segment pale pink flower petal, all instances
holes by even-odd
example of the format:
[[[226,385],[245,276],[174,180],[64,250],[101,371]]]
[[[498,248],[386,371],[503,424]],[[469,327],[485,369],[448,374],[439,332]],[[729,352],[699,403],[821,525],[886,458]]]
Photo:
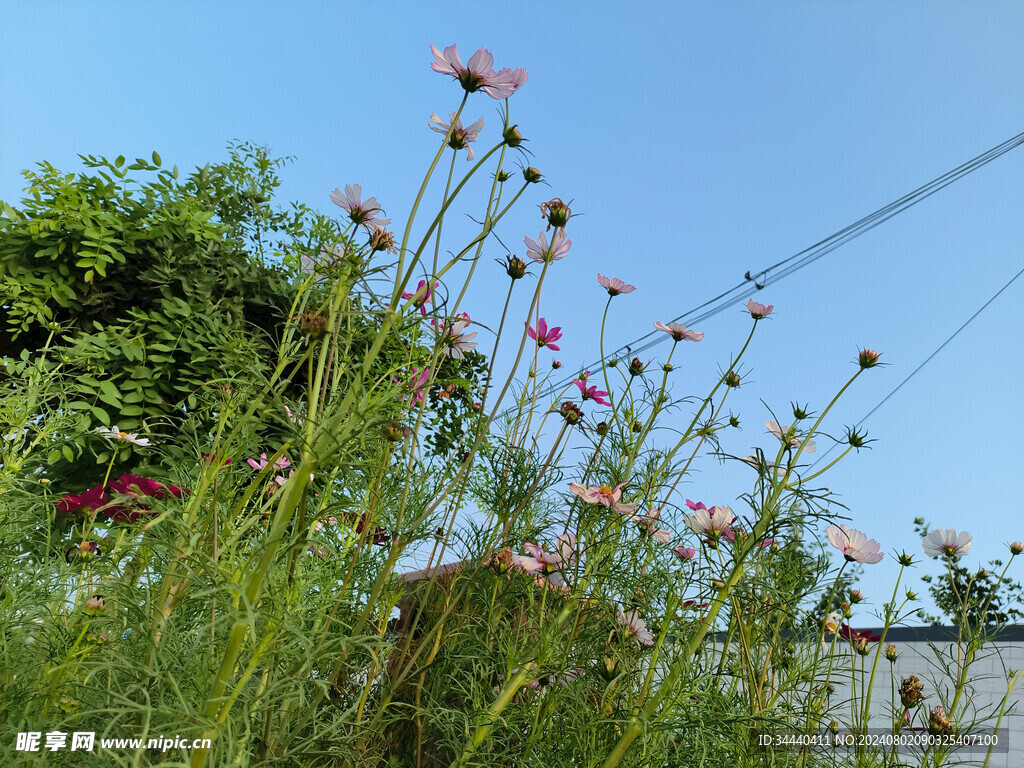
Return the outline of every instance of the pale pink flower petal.
[[[688,329],[685,324],[673,322],[666,324],[659,322],[655,322],[654,327],[658,330],[668,333],[676,342],[684,340],[698,342],[703,339],[705,333]]]
[[[880,562],[883,558],[879,543],[872,539],[868,539],[866,535],[858,530],[850,528],[843,524],[838,527],[833,524],[826,529],[826,535],[831,545],[843,553],[844,558],[850,562],[873,564]]]

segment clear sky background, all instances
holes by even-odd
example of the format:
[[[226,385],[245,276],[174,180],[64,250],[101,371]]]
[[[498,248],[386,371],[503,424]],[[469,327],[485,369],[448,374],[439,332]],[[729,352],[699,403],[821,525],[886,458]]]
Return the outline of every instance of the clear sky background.
[[[495,54],[495,67],[526,67],[531,78],[509,103],[550,189],[537,188],[500,230],[505,243],[523,256],[522,238],[542,229],[536,204],[553,195],[573,200],[572,252],[551,268],[541,313],[564,330],[560,358],[568,371],[598,358],[597,336],[605,295],[595,282],[596,272],[622,277],[639,289],[614,301],[605,346],[614,349],[709,299],[753,273],[792,254],[1024,130],[1024,5],[1006,2],[457,3],[36,3],[10,4],[0,27],[0,200],[17,201],[23,183],[18,172],[45,158],[64,170],[78,169],[77,153],[148,157],[154,149],[182,170],[222,159],[232,138],[266,145],[296,161],[285,169],[281,197],[340,214],[327,199],[331,189],[358,182],[402,223],[439,137],[427,129],[428,116],[456,109],[462,90],[430,69],[429,45],[458,44],[464,61],[481,45]],[[762,398],[786,421],[791,400],[819,411],[852,372],[858,346],[879,349],[889,366],[868,371],[841,402],[826,429],[836,434],[863,417],[1023,266],[1022,147],[756,296],[777,306],[745,359],[750,373],[731,404],[744,429],[726,434],[724,449],[740,455],[771,444]],[[1020,482],[1022,409],[1021,278],[866,423],[873,449],[850,457],[825,477],[857,527],[880,541],[886,553],[903,549],[921,557],[913,517],[974,533],[970,565],[1005,555],[1007,542],[1024,537]],[[677,351],[674,394],[703,393],[744,339],[750,318],[737,306],[699,325],[706,340]],[[706,457],[683,495],[710,503],[731,504],[751,486],[752,470]],[[480,323],[494,322],[508,279],[490,259],[506,255],[496,244],[488,248],[466,308]],[[897,570],[892,554],[867,569],[860,586],[877,609],[888,596]],[[470,97],[464,116],[485,118],[482,149],[497,141],[498,103],[481,93]],[[644,355],[663,360],[667,343]],[[878,623],[860,614],[854,626]]]

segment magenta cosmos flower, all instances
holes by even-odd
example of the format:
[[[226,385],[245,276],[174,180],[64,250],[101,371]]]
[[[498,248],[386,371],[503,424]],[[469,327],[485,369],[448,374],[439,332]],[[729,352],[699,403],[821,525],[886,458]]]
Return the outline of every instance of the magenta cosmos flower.
[[[687,561],[693,559],[697,553],[694,549],[683,546],[677,546],[672,550],[676,556],[681,561]]]
[[[596,403],[602,405],[609,406],[612,404],[604,398],[610,393],[600,389],[595,385],[587,386],[587,379],[590,374],[589,369],[578,379],[573,382],[581,392],[582,400],[592,399]]]
[[[425,280],[420,280],[415,291],[402,293],[402,299],[413,299],[413,305],[420,310],[421,314],[426,315],[426,311],[425,304],[433,300],[433,290],[440,283],[436,282],[430,287]]]
[[[753,319],[758,320],[770,315],[775,305],[765,305],[750,299],[747,303],[747,309],[750,313]]]
[[[615,296],[621,294],[627,294],[636,290],[635,286],[626,283],[618,278],[605,277],[598,273],[597,280],[600,285],[607,290],[610,296]]]
[[[344,192],[336,188],[330,195],[331,201],[345,210],[352,221],[358,225],[364,225],[369,231],[373,226],[382,227],[391,223],[390,218],[376,216],[383,212],[375,197],[370,197],[365,202],[361,200],[361,185],[346,185]]]
[[[668,333],[676,342],[684,340],[698,342],[703,339],[704,333],[689,329],[683,324],[672,322],[666,324],[659,322],[655,322],[654,327],[658,330]]]
[[[437,73],[451,75],[469,93],[483,90],[494,99],[508,98],[528,80],[528,73],[522,68],[511,69],[504,68],[496,73],[493,69],[493,55],[484,48],[479,49],[468,61],[466,65],[462,63],[455,44],[445,47],[443,53],[431,44],[430,49],[435,59],[430,65],[431,69]]]
[[[451,112],[449,120],[453,123],[444,123],[436,113],[432,113],[428,127],[435,132],[446,135],[451,131],[447,145],[457,151],[466,148],[467,155],[466,160],[471,161],[476,153],[467,145],[477,139],[484,124],[483,117],[469,126],[464,128],[461,120],[455,112]]]
[[[627,635],[635,639],[641,647],[654,645],[654,635],[647,628],[645,623],[639,616],[638,612],[634,609],[624,613],[620,609],[617,614],[617,620],[622,625]]]
[[[958,534],[954,528],[932,530],[922,540],[922,546],[926,554],[931,557],[945,556],[950,558],[959,557],[966,554],[971,550],[973,542],[971,534],[965,531]]]
[[[569,251],[572,243],[561,230],[555,230],[549,245],[545,232],[540,232],[536,241],[528,237],[523,238],[527,248],[527,256],[538,263],[549,263],[563,258]]]
[[[621,483],[613,489],[607,485],[597,486],[584,486],[578,483],[571,482],[569,486],[572,493],[587,503],[594,504],[600,504],[619,513],[631,515],[636,511],[636,503],[625,503],[621,502],[622,489],[626,483]]]
[[[849,528],[844,523],[840,526],[830,525],[825,531],[830,544],[842,552],[845,559],[849,562],[872,564],[880,562],[883,558],[879,543],[872,539],[868,539],[866,535],[858,530]]]
[[[560,351],[560,347],[553,343],[561,338],[560,326],[551,328],[548,327],[545,318],[539,318],[536,331],[526,322],[528,336],[536,341],[538,347],[546,347],[553,351]]]

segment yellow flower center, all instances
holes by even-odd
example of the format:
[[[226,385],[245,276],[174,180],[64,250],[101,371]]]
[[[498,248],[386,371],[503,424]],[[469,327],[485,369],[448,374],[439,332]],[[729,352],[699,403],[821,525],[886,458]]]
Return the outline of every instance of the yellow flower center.
[[[603,485],[599,489],[599,493],[605,495],[612,495],[612,490],[609,486]]]

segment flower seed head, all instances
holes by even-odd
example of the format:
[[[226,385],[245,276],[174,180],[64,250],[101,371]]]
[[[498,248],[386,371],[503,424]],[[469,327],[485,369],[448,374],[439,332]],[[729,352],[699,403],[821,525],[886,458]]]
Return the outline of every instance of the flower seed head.
[[[327,319],[318,313],[310,312],[303,312],[300,317],[300,329],[302,333],[314,336],[320,336],[326,332],[327,323]]]
[[[935,707],[930,711],[929,716],[928,729],[930,734],[947,736],[952,734],[953,726],[952,722],[949,718],[945,716],[944,707],[940,705]]]
[[[609,430],[609,424],[605,421],[600,421],[596,426],[596,431],[599,436],[603,436],[607,434]]]
[[[515,256],[512,256],[508,258],[506,265],[506,271],[509,277],[513,280],[517,280],[525,276],[526,270],[526,265],[525,261]]]
[[[917,676],[912,675],[903,680],[898,690],[901,702],[905,708],[909,709],[914,707],[924,700],[923,687]]]
[[[898,659],[898,654],[897,649],[895,645],[890,643],[886,645],[884,653],[886,659],[893,663]]]
[[[571,215],[571,208],[559,198],[556,197],[539,205],[542,217],[548,220],[548,230],[553,226],[556,230],[561,229],[564,233],[564,229]]]
[[[559,412],[560,414],[570,426],[578,424],[583,418],[584,414],[576,404],[571,401],[564,401],[560,407]]]

